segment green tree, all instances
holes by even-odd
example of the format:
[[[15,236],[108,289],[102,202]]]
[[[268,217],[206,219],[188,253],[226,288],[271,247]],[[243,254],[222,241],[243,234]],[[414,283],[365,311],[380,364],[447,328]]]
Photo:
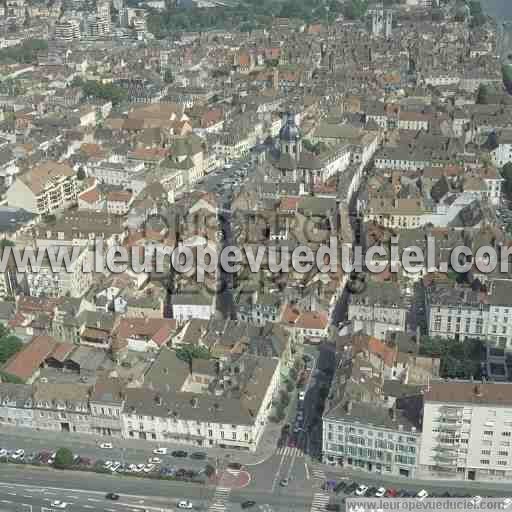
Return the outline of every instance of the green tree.
[[[503,190],[508,200],[512,199],[512,162],[507,162],[503,167],[501,173],[504,180],[503,186]]]
[[[11,357],[22,349],[23,345],[21,340],[17,336],[13,335],[9,329],[4,325],[0,323],[0,364],[3,364]]]
[[[350,19],[360,19],[365,16],[368,8],[368,4],[366,0],[349,0],[345,5],[343,11],[345,16]]]
[[[60,469],[65,469],[70,467],[73,463],[73,456],[72,451],[67,448],[59,448],[57,451],[55,456],[54,467]]]
[[[190,373],[192,373],[193,369],[193,363],[194,359],[210,359],[211,355],[209,351],[206,347],[191,345],[186,345],[181,347],[176,350],[176,356],[181,360],[188,364]]]

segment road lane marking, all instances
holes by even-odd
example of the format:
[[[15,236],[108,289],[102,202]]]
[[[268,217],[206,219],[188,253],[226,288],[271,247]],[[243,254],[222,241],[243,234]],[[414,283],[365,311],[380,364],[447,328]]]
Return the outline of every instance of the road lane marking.
[[[7,492],[7,494],[12,496],[16,496],[17,494],[13,492]]]
[[[283,454],[280,461],[277,471],[274,478],[272,486],[271,491],[274,492],[279,478],[280,478],[280,474],[286,455]]]
[[[88,509],[92,509],[95,508],[91,505],[88,505],[87,504],[83,505],[83,507]]]
[[[13,502],[9,500],[1,500],[1,503],[8,504],[12,504]]]
[[[88,498],[88,501],[95,502],[100,502],[101,500],[93,498]]]
[[[26,495],[21,496],[26,499],[32,499],[33,497],[34,496]]]
[[[309,470],[307,463],[304,464],[305,468],[306,478],[308,480],[310,479],[310,475]]]

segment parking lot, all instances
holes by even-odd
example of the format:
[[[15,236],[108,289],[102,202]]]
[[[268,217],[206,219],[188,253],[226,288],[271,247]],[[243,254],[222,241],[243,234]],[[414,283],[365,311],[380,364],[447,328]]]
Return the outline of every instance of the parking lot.
[[[155,448],[153,455],[144,461],[119,461],[109,457],[113,446],[105,442],[102,447],[105,452],[105,457],[96,459],[78,454],[73,454],[73,461],[71,469],[100,472],[111,474],[135,474],[141,476],[171,478],[175,480],[199,483],[205,483],[210,476],[215,472],[212,461],[208,461],[207,453],[195,452],[190,453],[180,450],[169,452],[164,448]],[[29,464],[39,466],[54,466],[57,452],[48,450],[30,453],[26,453],[22,448],[9,449],[1,448],[0,453],[0,462],[7,462],[19,464]],[[197,462],[200,462],[202,467],[198,468]]]

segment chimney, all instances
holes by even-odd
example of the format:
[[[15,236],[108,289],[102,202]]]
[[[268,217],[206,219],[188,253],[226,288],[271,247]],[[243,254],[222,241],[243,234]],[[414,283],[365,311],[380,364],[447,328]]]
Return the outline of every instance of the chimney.
[[[482,397],[482,393],[481,388],[479,384],[476,384],[474,387],[474,394],[476,398]]]

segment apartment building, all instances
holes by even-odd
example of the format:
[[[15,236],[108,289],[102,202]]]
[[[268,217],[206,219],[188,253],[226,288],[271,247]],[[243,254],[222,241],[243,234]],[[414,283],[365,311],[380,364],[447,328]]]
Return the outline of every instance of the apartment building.
[[[430,478],[486,481],[491,480],[510,480],[512,476],[512,383],[454,381],[433,381],[423,395],[424,400],[423,413],[423,431],[418,471],[422,478]]]
[[[22,208],[32,213],[43,215],[55,213],[76,203],[79,189],[75,173],[70,166],[64,163],[53,161],[45,161],[37,164],[27,172],[19,176],[9,188],[6,193],[7,205]]]
[[[354,332],[362,331],[366,334],[376,337],[380,339],[385,339],[388,332],[396,331],[403,332],[406,330],[406,322],[408,307],[399,287],[390,283],[377,283],[370,281],[366,284],[366,288],[360,293],[351,295],[349,301],[348,318],[352,323]]]
[[[160,442],[177,442],[196,446],[229,448],[255,452],[268,420],[273,398],[279,387],[280,379],[280,359],[254,356],[246,354],[219,369],[219,376],[211,369],[197,369],[190,375],[186,364],[177,360],[170,352],[163,352],[145,377],[145,383],[152,388],[126,388],[126,399],[122,415],[123,437],[127,439],[142,439]],[[214,389],[214,394],[203,393],[205,386]]]
[[[472,290],[471,288],[454,286],[450,284],[435,284],[426,289],[426,311],[429,336],[437,336],[462,341],[469,338],[480,338],[508,351],[512,350],[512,306],[510,306],[510,297],[512,293],[512,281],[504,280],[493,280],[488,285],[487,293]]]
[[[88,247],[72,246],[63,246],[58,249],[68,253],[65,257],[69,264],[53,265],[49,257],[45,257],[38,266],[30,266],[18,268],[18,282],[21,286],[25,285],[29,295],[36,297],[55,297],[68,296],[74,298],[82,297],[92,284],[94,279],[93,268],[93,254]],[[24,253],[28,253],[34,249],[26,248]],[[54,254],[58,253],[55,248]]]
[[[421,432],[418,415],[412,410],[414,406],[407,404],[405,410],[384,407],[380,404],[347,401],[330,410],[323,418],[323,439],[322,450],[324,463],[380,474],[415,478],[416,474],[417,459],[420,452]]]

